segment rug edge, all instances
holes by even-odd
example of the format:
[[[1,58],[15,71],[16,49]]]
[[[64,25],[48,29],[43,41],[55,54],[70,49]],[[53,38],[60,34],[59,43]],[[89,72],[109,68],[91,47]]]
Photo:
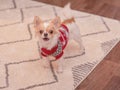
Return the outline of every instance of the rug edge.
[[[96,62],[96,64],[87,75],[83,80],[82,79],[80,83],[79,81],[79,84],[74,87],[74,90],[78,87],[81,83],[82,82],[87,78],[89,74],[91,74],[93,70],[97,67],[98,64],[100,64],[100,62],[103,61],[103,60],[105,57],[106,56],[110,53],[113,48],[120,42],[120,38],[119,37],[117,42],[116,40],[116,42],[111,48],[104,56],[100,58],[101,60],[101,61],[100,61]]]

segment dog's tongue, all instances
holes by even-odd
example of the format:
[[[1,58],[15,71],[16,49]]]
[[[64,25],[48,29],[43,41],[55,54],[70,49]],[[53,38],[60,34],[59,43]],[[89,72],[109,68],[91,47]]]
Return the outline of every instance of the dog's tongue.
[[[48,41],[50,39],[48,38],[43,38],[44,41]]]

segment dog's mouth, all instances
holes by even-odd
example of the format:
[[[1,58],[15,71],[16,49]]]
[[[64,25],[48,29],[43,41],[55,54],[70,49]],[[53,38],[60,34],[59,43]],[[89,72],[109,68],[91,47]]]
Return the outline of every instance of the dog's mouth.
[[[43,38],[44,41],[48,41],[50,39],[48,38]]]

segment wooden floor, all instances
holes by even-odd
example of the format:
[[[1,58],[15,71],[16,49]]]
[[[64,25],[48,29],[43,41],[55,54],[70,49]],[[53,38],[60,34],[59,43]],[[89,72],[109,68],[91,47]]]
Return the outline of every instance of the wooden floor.
[[[120,0],[36,0],[34,1],[38,1],[50,4],[55,5],[62,7],[66,5],[66,4],[70,2],[71,4],[71,9],[78,10],[78,11],[82,11],[91,13],[103,16],[116,19],[119,20],[120,20]]]
[[[82,83],[78,86],[76,90],[120,90],[120,41],[116,46],[104,59],[94,70]],[[71,8],[75,10],[87,12],[103,16],[120,20],[120,0],[35,0],[38,1],[47,3],[52,4],[63,7],[64,6],[69,2],[71,2]]]

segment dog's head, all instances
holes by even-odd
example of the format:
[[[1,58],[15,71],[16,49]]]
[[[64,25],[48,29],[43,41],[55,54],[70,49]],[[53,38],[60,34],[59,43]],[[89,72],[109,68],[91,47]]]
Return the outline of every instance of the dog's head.
[[[36,31],[36,34],[39,39],[41,39],[46,42],[50,40],[59,35],[59,31],[58,31],[61,25],[61,22],[60,17],[57,17],[52,20],[48,23],[44,22],[37,16],[35,16],[34,19],[34,27]]]

